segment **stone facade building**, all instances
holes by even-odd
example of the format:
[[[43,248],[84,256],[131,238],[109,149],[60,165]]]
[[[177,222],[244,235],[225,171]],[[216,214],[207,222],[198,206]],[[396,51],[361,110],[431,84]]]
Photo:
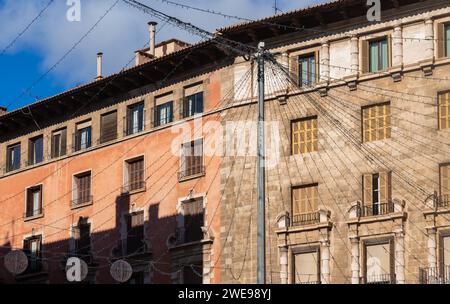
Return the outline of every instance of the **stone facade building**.
[[[262,40],[271,54],[265,64],[266,174],[266,281],[270,283],[450,283],[450,42],[450,3],[446,0],[403,0],[382,2],[380,22],[368,22],[366,0],[340,0],[218,30],[216,38],[193,45],[172,39],[155,45],[155,23],[150,23],[150,48],[136,52],[136,66],[105,78],[102,74],[102,54],[98,53],[98,74],[95,81],[12,112],[0,111],[0,258],[17,249],[27,253],[28,269],[15,276],[0,262],[0,282],[66,282],[65,264],[68,257],[80,257],[90,266],[86,283],[114,283],[110,270],[114,261],[125,260],[133,267],[129,283],[256,283],[256,169],[257,73],[252,54],[243,54],[235,47],[244,44],[253,48]],[[235,41],[234,48],[225,46],[226,41]]]

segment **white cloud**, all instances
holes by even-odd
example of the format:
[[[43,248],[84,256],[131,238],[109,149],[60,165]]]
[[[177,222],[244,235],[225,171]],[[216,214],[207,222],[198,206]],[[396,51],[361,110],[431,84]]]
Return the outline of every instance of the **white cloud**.
[[[148,41],[147,22],[155,18],[125,4],[121,1],[102,21],[52,73],[53,78],[57,80],[61,85],[66,86],[89,81],[95,77],[95,63],[96,53],[101,50],[104,54],[104,73],[109,74],[119,71],[133,58],[134,51],[141,48]],[[81,22],[69,22],[66,18],[66,13],[69,8],[64,0],[56,0],[43,15],[7,53],[13,53],[25,49],[31,49],[43,56],[42,73],[56,63],[89,29],[105,12],[116,0],[81,0]],[[0,0],[0,46],[4,47],[31,21],[46,4],[49,0]],[[220,11],[229,14],[254,19],[273,14],[273,0],[195,0],[187,1],[177,0],[189,5]],[[236,23],[236,20],[227,19],[217,16],[179,8],[170,5],[164,4],[157,0],[140,0],[145,3],[160,10],[211,31],[223,26]],[[165,25],[156,38],[160,41],[171,38],[176,38],[190,42],[199,41],[198,37],[188,34],[170,25]],[[325,1],[315,0],[305,1],[279,0],[279,6],[285,11]],[[163,25],[160,21],[159,28]]]

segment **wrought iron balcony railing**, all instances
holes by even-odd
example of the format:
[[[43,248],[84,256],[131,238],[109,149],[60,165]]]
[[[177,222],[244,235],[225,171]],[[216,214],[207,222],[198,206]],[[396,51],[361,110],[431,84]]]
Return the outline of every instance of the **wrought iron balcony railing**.
[[[93,202],[93,196],[91,195],[82,195],[77,198],[73,199],[71,203],[72,207],[76,207],[87,204]]]
[[[383,215],[389,214],[394,212],[395,210],[394,203],[392,202],[388,202],[388,203],[365,205],[360,206],[359,211],[359,217],[365,217]]]
[[[363,278],[363,283],[368,284],[396,284],[395,275],[387,273],[386,274],[374,275],[370,275]]]
[[[444,266],[440,268],[442,269],[432,267],[428,268],[420,268],[419,270],[419,274],[420,284],[450,284],[450,266]]]
[[[318,212],[312,212],[314,213],[298,214],[294,214],[292,217],[292,226],[300,226],[305,225],[316,224],[320,222],[320,213]]]
[[[24,218],[27,219],[27,218],[31,218],[39,216],[43,214],[43,208],[41,207],[36,209],[31,210],[27,210],[24,214]]]

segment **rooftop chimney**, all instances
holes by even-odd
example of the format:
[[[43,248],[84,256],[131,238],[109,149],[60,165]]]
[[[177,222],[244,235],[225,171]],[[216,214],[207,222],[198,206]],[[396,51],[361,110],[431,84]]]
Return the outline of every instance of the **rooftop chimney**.
[[[149,50],[149,54],[153,56],[155,55],[155,37],[156,27],[157,23],[155,22],[150,22],[148,23],[149,27],[150,41]]]
[[[0,116],[1,116],[7,113],[7,108],[5,107],[0,106]]]
[[[103,53],[99,52],[98,54],[97,52],[97,75],[96,80],[99,80],[103,78],[102,75],[102,61]]]

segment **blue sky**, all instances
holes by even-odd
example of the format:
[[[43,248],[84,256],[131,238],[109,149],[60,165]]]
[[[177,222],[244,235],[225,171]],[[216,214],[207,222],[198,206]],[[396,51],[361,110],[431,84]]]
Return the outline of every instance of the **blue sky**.
[[[66,15],[69,8],[65,0],[55,0],[42,15],[0,58],[0,106],[8,106],[9,111],[44,98],[54,95],[78,85],[89,82],[96,76],[96,53],[101,50],[104,54],[104,74],[108,75],[119,71],[133,58],[135,50],[143,47],[148,41],[147,23],[152,17],[130,7],[120,1],[102,20],[94,30],[54,69],[34,86],[31,86],[58,61],[100,18],[116,0],[81,0],[81,20],[77,22],[68,22]],[[0,53],[38,14],[50,0],[0,0]],[[173,0],[177,2],[253,19],[273,14],[273,0]],[[238,22],[237,21],[175,7],[157,0],[141,0],[141,2],[194,24],[212,31],[217,28]],[[166,24],[156,36],[159,41],[171,38],[176,38],[190,42],[199,41],[198,37],[190,35],[178,29]],[[284,11],[290,10],[326,1],[322,0],[278,0],[278,6]]]

